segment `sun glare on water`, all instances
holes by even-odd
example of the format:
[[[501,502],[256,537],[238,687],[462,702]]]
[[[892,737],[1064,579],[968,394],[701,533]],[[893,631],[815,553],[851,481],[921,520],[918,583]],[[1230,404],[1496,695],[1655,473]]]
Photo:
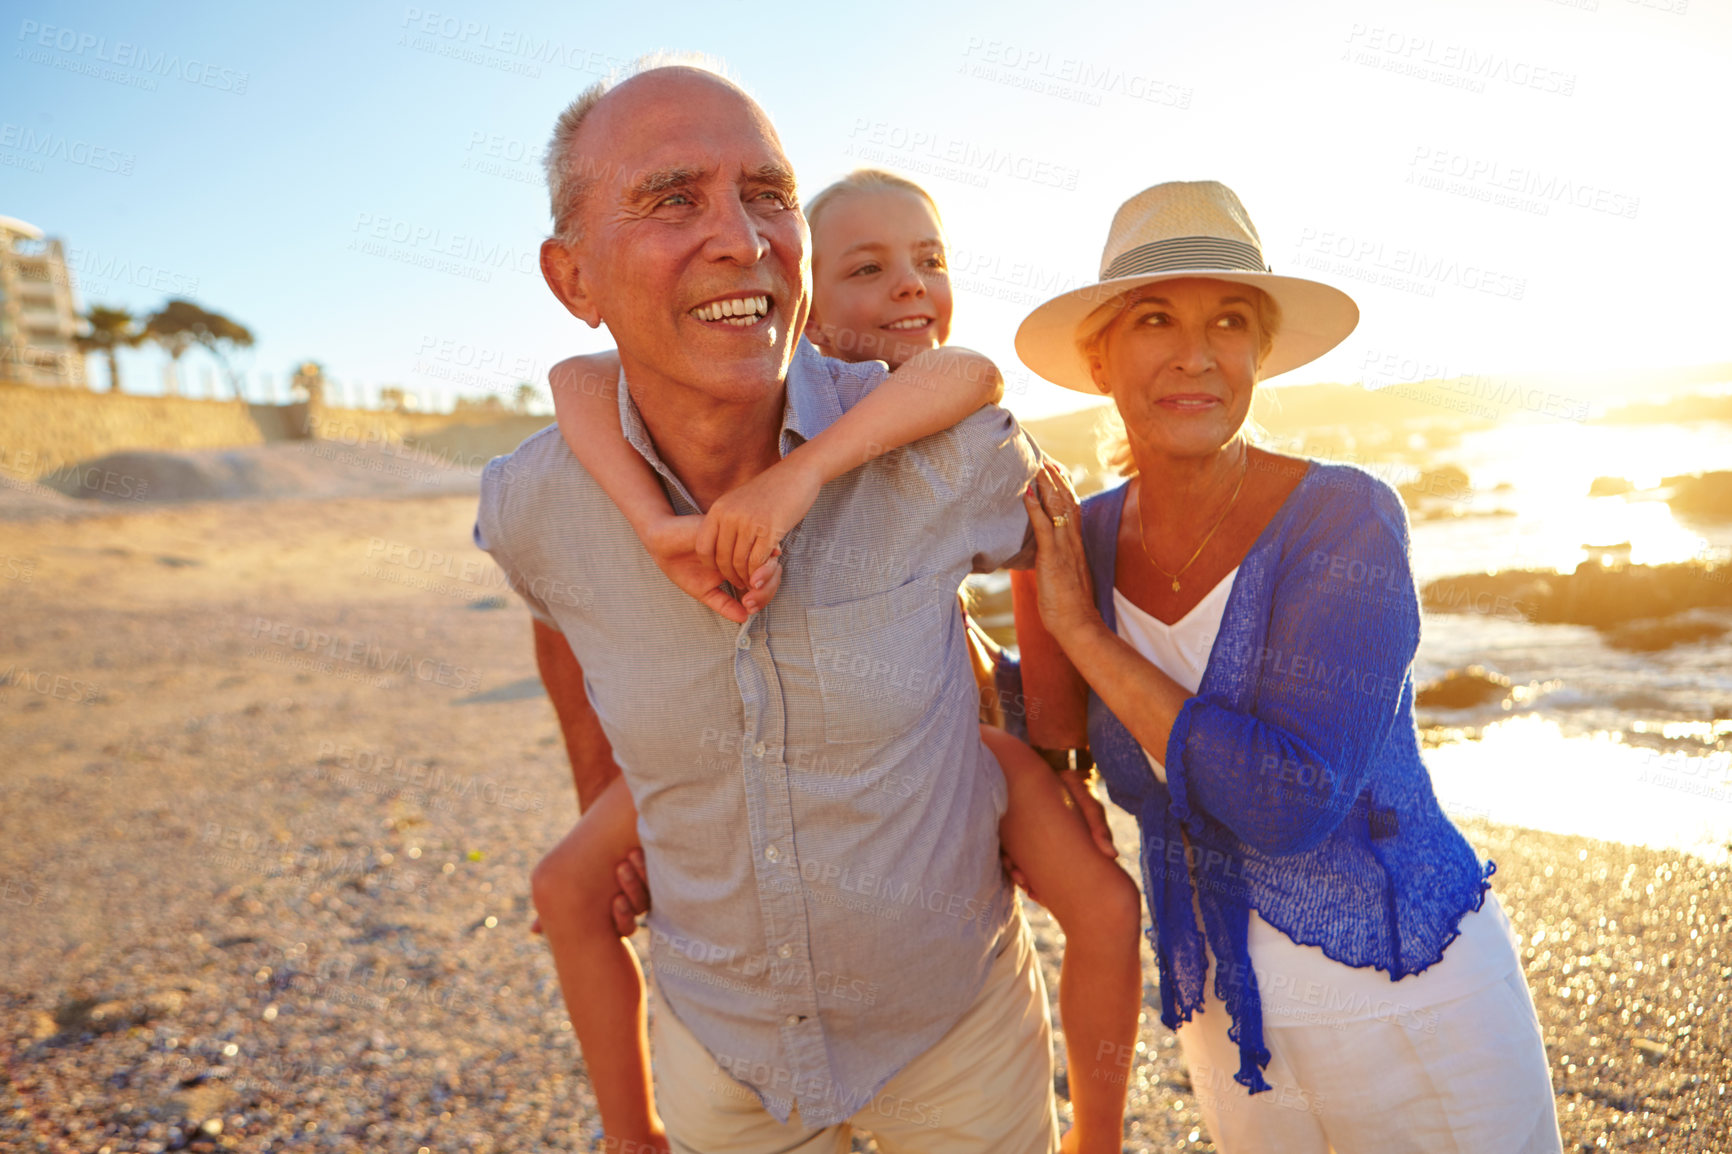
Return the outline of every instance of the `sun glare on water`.
[[[1646,846],[1684,849],[1711,860],[1726,861],[1732,833],[1732,752],[1718,751],[1705,755],[1658,751],[1626,744],[1616,735],[1602,733],[1587,737],[1567,737],[1554,720],[1526,715],[1486,726],[1479,740],[1453,743],[1426,750],[1424,755],[1440,803],[1450,814],[1481,817],[1495,822]]]

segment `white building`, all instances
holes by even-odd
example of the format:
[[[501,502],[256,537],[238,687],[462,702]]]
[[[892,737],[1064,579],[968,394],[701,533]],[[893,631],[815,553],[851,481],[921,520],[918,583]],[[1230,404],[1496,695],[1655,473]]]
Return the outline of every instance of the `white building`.
[[[0,215],[0,380],[43,386],[86,386],[85,359],[75,341],[81,325],[61,242],[44,236],[41,230],[21,220]]]

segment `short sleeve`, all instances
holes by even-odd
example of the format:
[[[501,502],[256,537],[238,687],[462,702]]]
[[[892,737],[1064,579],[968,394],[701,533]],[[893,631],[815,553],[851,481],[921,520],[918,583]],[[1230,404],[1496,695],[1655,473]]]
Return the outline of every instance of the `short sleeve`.
[[[815,358],[829,375],[840,412],[848,412],[887,379],[891,373],[888,365],[882,361],[849,362],[823,356],[814,350]]]
[[[523,599],[534,618],[555,631],[563,631],[546,603],[535,591],[536,583],[526,579],[513,559],[508,546],[511,537],[504,513],[510,482],[509,457],[498,457],[491,460],[482,474],[477,516],[473,531],[473,539],[477,547],[491,555],[503,572],[510,587]]]
[[[1008,410],[994,404],[980,408],[953,428],[961,449],[961,461],[970,515],[963,527],[969,539],[973,572],[982,573],[1004,568],[1028,568],[1032,563],[1035,542],[1022,497],[1040,467],[1042,456],[1038,446]]]

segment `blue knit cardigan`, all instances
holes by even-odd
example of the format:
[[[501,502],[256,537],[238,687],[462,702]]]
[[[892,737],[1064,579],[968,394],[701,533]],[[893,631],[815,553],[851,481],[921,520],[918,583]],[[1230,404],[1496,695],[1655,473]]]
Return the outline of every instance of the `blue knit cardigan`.
[[[1466,912],[1481,908],[1491,871],[1442,812],[1431,789],[1414,722],[1411,666],[1419,639],[1420,612],[1409,563],[1407,520],[1400,499],[1387,485],[1355,467],[1313,462],[1241,562],[1201,684],[1177,716],[1165,754],[1166,785],[1155,779],[1137,741],[1095,693],[1089,699],[1089,741],[1112,800],[1138,818],[1142,837],[1141,863],[1160,977],[1163,1023],[1174,1029],[1202,1010],[1209,953],[1216,958],[1216,995],[1225,1005],[1242,1063],[1235,1079],[1252,1093],[1267,1089],[1261,1005],[1247,944],[1250,909],[1297,943],[1316,946],[1345,966],[1386,970],[1393,982],[1439,961]],[[1082,530],[1100,613],[1109,629],[1117,628],[1113,597],[1117,533],[1127,488],[1122,485],[1084,502]]]

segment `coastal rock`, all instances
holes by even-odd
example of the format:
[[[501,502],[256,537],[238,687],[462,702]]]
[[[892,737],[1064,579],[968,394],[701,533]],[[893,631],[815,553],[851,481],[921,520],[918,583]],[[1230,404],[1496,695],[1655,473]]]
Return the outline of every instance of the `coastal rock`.
[[[1478,665],[1472,665],[1463,670],[1449,670],[1443,677],[1420,688],[1416,693],[1415,705],[1425,708],[1450,709],[1466,709],[1507,699],[1512,691],[1511,679]]]
[[[1398,490],[1410,508],[1418,508],[1429,502],[1458,502],[1471,497],[1473,492],[1470,478],[1467,472],[1458,466],[1447,464],[1436,469],[1424,471],[1415,481],[1400,486]]]
[[[1455,576],[1430,582],[1420,590],[1425,610],[1442,613],[1472,612],[1539,623],[1588,625],[1607,633],[1634,622],[1667,619],[1690,611],[1732,609],[1732,566],[1700,560],[1656,566],[1607,565],[1594,561],[1584,562],[1571,574],[1521,570]],[[1712,635],[1695,626],[1680,627],[1672,644]],[[1639,630],[1629,636],[1660,638],[1668,631]],[[1719,614],[1709,614],[1703,620],[1719,621]]]
[[[1719,638],[1732,629],[1724,620],[1706,612],[1687,612],[1668,617],[1632,621],[1606,631],[1606,643],[1616,649],[1632,652],[1656,652],[1678,645]]]
[[[1684,515],[1720,520],[1732,520],[1732,472],[1721,471],[1692,476],[1677,476],[1664,478],[1663,485],[1672,491],[1668,501],[1674,512]]]

